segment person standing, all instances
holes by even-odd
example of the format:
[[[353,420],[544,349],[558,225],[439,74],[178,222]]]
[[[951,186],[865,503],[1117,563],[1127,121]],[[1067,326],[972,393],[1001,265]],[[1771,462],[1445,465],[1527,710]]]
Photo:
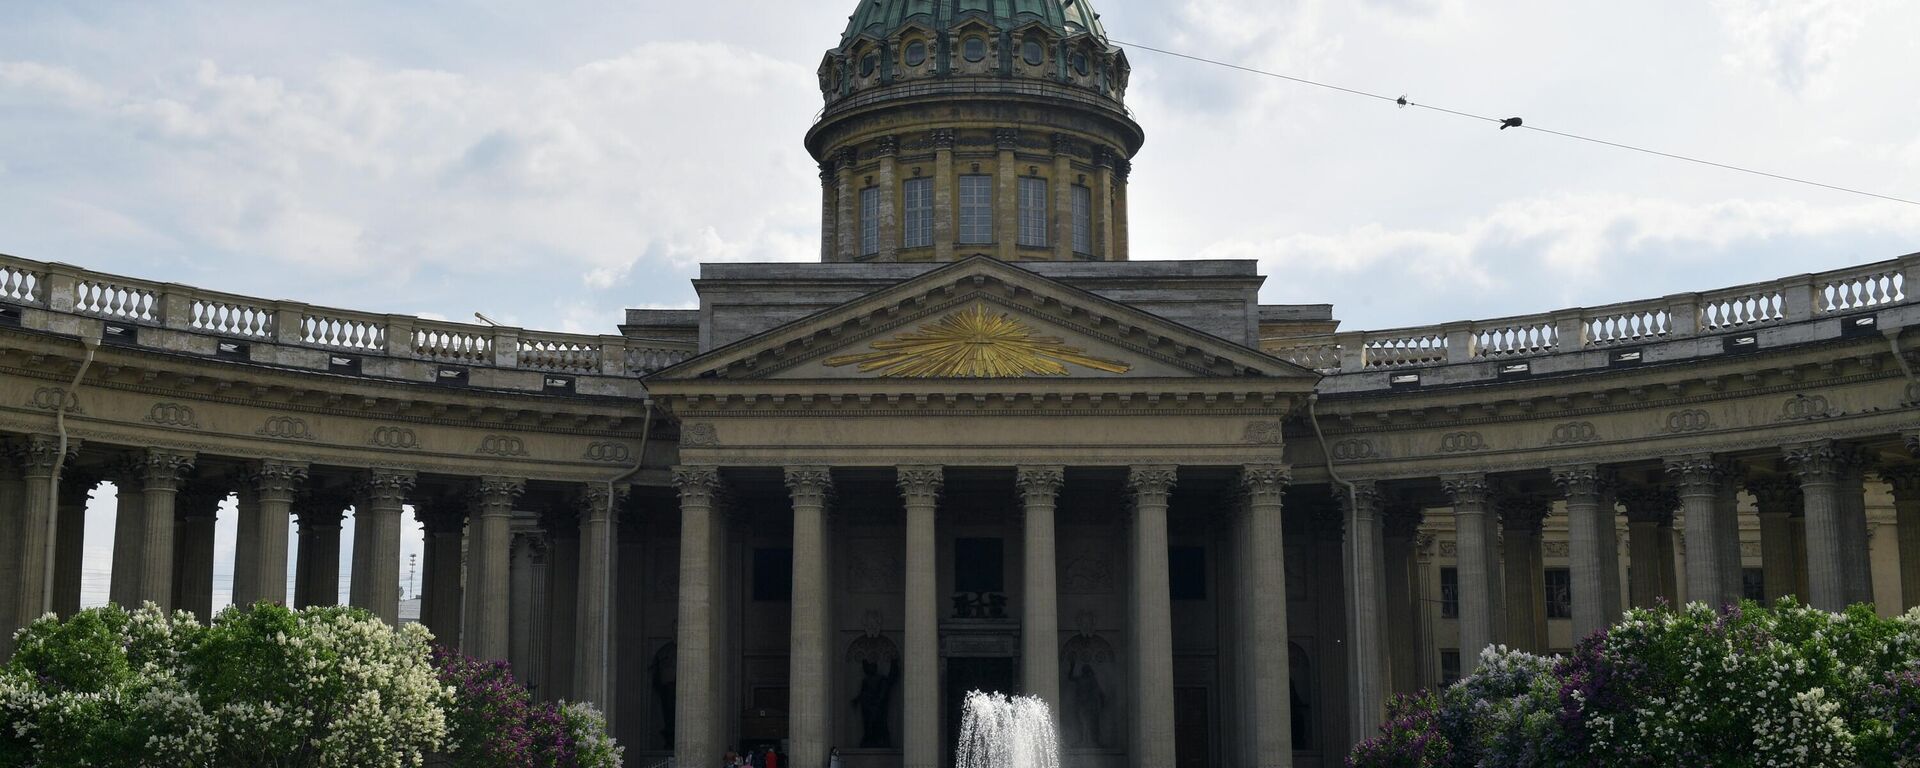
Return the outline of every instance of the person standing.
[[[830,749],[828,768],[844,768],[842,759],[837,747]]]
[[[766,753],[764,768],[779,768],[780,763],[780,759],[778,754],[772,746],[769,746]]]

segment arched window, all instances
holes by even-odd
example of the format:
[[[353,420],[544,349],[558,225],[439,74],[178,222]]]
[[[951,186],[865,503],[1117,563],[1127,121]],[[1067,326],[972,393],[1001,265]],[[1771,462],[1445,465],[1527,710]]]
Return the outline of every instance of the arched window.
[[[879,58],[877,54],[873,53],[868,53],[861,59],[860,70],[860,77],[872,77],[878,66]]]
[[[1090,68],[1088,56],[1084,51],[1077,51],[1072,54],[1071,64],[1075,72],[1082,77],[1087,76]]]

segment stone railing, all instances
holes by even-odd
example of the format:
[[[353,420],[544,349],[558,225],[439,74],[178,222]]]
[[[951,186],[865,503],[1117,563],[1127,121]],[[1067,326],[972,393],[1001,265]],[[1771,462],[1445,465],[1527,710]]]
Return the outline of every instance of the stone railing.
[[[1701,293],[1533,315],[1379,331],[1345,332],[1322,336],[1269,340],[1268,350],[1288,360],[1332,375],[1530,358],[1565,353],[1616,348],[1804,322],[1829,316],[1917,302],[1912,280],[1920,277],[1920,253],[1884,262]]]
[[[577,335],[429,320],[408,316],[375,314],[225,294],[173,283],[158,283],[0,255],[0,304],[252,343],[434,363],[558,374],[627,377],[645,375],[693,356],[694,344],[659,340],[640,341],[617,335]]]

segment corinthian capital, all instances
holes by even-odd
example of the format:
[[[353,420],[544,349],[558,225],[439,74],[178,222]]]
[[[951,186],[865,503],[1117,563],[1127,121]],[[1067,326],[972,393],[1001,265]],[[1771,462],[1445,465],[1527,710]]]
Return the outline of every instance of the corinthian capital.
[[[1455,507],[1468,506],[1482,506],[1486,504],[1489,492],[1489,486],[1484,475],[1478,474],[1451,475],[1442,479],[1442,486]]]
[[[1361,519],[1371,519],[1377,515],[1382,505],[1383,494],[1377,482],[1370,480],[1357,480],[1352,482],[1351,487],[1336,485],[1334,491],[1335,501],[1346,516]]]
[[[1594,465],[1555,468],[1552,472],[1552,478],[1569,502],[1597,502],[1611,480],[1606,471]]]
[[[1042,501],[1050,502],[1057,497],[1058,493],[1064,484],[1064,468],[1057,466],[1038,466],[1036,467],[1021,467],[1017,469],[1016,484],[1024,500],[1029,502]]]
[[[904,499],[910,503],[916,502],[929,504],[936,503],[943,488],[944,478],[943,468],[936,466],[908,466],[896,468],[896,484]]]
[[[140,472],[144,490],[155,490],[172,491],[177,490],[180,483],[193,468],[195,457],[194,453],[155,448],[151,448],[141,457]]]
[[[416,483],[416,475],[412,471],[389,469],[373,469],[361,478],[361,488],[370,507],[397,508],[405,503]]]
[[[1177,468],[1173,466],[1135,466],[1130,468],[1126,486],[1138,496],[1168,494],[1177,482]]]
[[[1837,481],[1842,458],[1838,449],[1830,440],[1787,446],[1783,449],[1785,458],[1790,469],[1803,485],[1810,484],[1832,483]]]
[[[722,481],[717,467],[709,466],[680,466],[672,469],[672,480],[682,501],[711,502],[722,488]]]
[[[1675,483],[1681,496],[1717,494],[1720,485],[1728,474],[1726,466],[1712,456],[1703,454],[1670,459],[1665,461],[1665,472]]]
[[[600,520],[608,518],[615,507],[630,494],[631,487],[626,485],[615,485],[610,492],[608,485],[603,483],[588,483],[582,489],[578,499],[580,520]]]
[[[1257,465],[1246,465],[1241,468],[1239,480],[1241,488],[1249,501],[1261,503],[1277,502],[1292,482],[1291,467],[1280,464],[1259,464]]]
[[[832,479],[830,470],[825,467],[788,467],[784,473],[784,480],[792,498],[797,503],[824,504],[832,489]]]
[[[9,442],[5,447],[5,453],[10,453],[17,462],[22,473],[29,478],[37,477],[44,478],[50,475],[60,456],[59,438],[55,436],[35,434]],[[77,455],[80,444],[79,440],[70,440],[67,449],[67,459]]]
[[[257,491],[263,500],[291,502],[308,476],[308,467],[305,463],[265,460],[250,466],[245,480]]]
[[[1896,501],[1920,501],[1920,465],[1906,464],[1894,466],[1882,466],[1877,472],[1881,479],[1888,484]]]

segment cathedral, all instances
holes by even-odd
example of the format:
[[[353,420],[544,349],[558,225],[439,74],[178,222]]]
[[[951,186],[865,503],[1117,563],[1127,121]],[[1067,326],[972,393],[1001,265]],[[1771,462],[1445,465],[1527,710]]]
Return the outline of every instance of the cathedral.
[[[1920,344],[1920,305],[1907,294],[1920,254],[1819,274],[1523,316],[1374,331],[1344,329],[1329,305],[1262,305],[1256,261],[1178,260],[1129,250],[1128,174],[1147,137],[1125,104],[1132,65],[1087,0],[863,0],[817,71],[824,109],[803,140],[821,170],[820,263],[702,265],[694,310],[634,309],[604,336],[472,325],[250,297],[9,256],[0,264],[0,624],[79,609],[83,569],[110,570],[112,601],[211,612],[216,518],[236,514],[235,602],[349,603],[399,622],[403,524],[418,523],[425,538],[418,617],[444,645],[509,663],[540,697],[592,701],[606,711],[631,765],[716,766],[728,750],[778,748],[795,768],[824,768],[833,749],[849,768],[951,766],[962,697],[971,690],[1034,694],[1053,707],[1068,768],[1332,767],[1379,723],[1389,698],[1461,677],[1490,645],[1560,653],[1636,606],[1793,597],[1828,610],[1865,602],[1888,614],[1920,605]],[[113,490],[113,562],[83,563],[88,501]]]

